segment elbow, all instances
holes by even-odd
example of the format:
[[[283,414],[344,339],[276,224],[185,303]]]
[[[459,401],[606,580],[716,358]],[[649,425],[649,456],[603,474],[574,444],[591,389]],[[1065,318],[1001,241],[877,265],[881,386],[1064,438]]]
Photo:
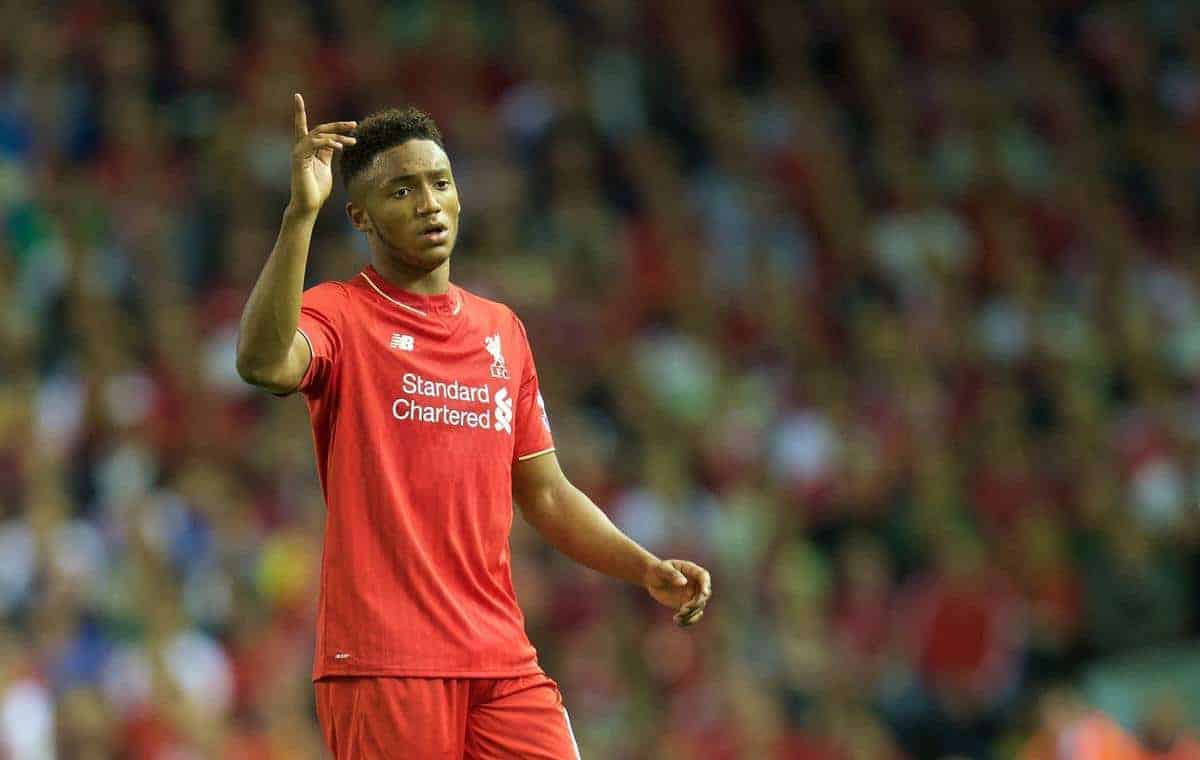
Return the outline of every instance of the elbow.
[[[278,395],[286,395],[296,390],[302,381],[304,372],[294,368],[287,358],[274,361],[267,361],[239,352],[236,361],[236,370],[240,378],[248,384],[262,388]]]
[[[278,373],[247,357],[239,355],[236,364],[236,370],[240,378],[246,383],[275,392],[281,392],[283,384],[278,379]]]
[[[236,370],[240,378],[247,383],[254,385],[262,385],[264,378],[264,374],[259,366],[249,357],[239,353],[236,362]]]
[[[273,373],[270,366],[258,355],[242,342],[242,337],[239,331],[236,353],[236,361],[235,366],[238,376],[245,382],[251,385],[262,387],[268,387],[272,386]]]
[[[256,379],[258,376],[258,369],[251,353],[247,350],[243,340],[243,331],[239,329],[237,338],[236,349],[236,359],[235,366],[238,376],[244,381],[250,384],[257,384]]]

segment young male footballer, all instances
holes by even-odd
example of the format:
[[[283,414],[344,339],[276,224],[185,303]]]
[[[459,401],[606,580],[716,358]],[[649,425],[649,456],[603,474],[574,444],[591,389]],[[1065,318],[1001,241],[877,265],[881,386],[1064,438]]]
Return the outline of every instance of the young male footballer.
[[[291,195],[276,243],[241,315],[237,367],[244,380],[280,395],[302,392],[310,414],[319,476],[327,507],[313,674],[318,715],[325,739],[335,758],[575,758],[579,756],[557,686],[541,669],[526,633],[511,581],[509,539],[514,499],[526,520],[557,549],[590,568],[643,586],[685,626],[700,620],[711,593],[710,573],[690,561],[658,558],[620,532],[591,500],[571,484],[560,469],[528,339],[522,323],[508,307],[473,294],[450,282],[450,261],[458,230],[460,199],[440,132],[430,117],[415,109],[389,109],[363,119],[308,126],[303,99],[294,95],[295,144],[291,162]],[[332,157],[339,152],[350,221],[368,240],[371,263],[347,281],[324,282],[304,292],[302,285],[314,222],[332,187]]]

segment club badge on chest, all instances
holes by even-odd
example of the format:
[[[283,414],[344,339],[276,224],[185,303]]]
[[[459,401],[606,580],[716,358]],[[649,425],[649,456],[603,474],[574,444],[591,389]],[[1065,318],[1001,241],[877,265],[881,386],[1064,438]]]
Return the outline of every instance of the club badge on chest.
[[[484,341],[486,349],[492,357],[492,364],[490,368],[492,378],[509,379],[509,375],[504,357],[502,351],[500,334],[496,333],[492,335],[485,337]]]

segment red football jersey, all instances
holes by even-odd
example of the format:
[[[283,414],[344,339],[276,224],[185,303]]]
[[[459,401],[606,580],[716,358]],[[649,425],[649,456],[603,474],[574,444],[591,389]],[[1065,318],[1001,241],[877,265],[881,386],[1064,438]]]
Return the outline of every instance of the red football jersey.
[[[298,389],[306,398],[312,423],[319,476],[327,507],[313,678],[341,674],[449,677],[507,677],[539,672],[534,650],[527,638],[511,580],[509,538],[512,519],[511,470],[514,462],[554,450],[531,350],[522,323],[509,308],[451,285],[446,295],[420,296],[391,285],[369,266],[350,281],[323,283],[304,292],[299,327],[311,345],[313,360]]]

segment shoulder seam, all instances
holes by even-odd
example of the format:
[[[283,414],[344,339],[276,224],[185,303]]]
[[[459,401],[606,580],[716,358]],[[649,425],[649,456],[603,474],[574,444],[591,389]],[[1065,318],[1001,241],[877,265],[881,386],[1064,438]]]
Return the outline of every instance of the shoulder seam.
[[[502,304],[518,327],[518,328],[524,336],[526,332],[523,322],[519,316],[513,308],[507,304]]]

